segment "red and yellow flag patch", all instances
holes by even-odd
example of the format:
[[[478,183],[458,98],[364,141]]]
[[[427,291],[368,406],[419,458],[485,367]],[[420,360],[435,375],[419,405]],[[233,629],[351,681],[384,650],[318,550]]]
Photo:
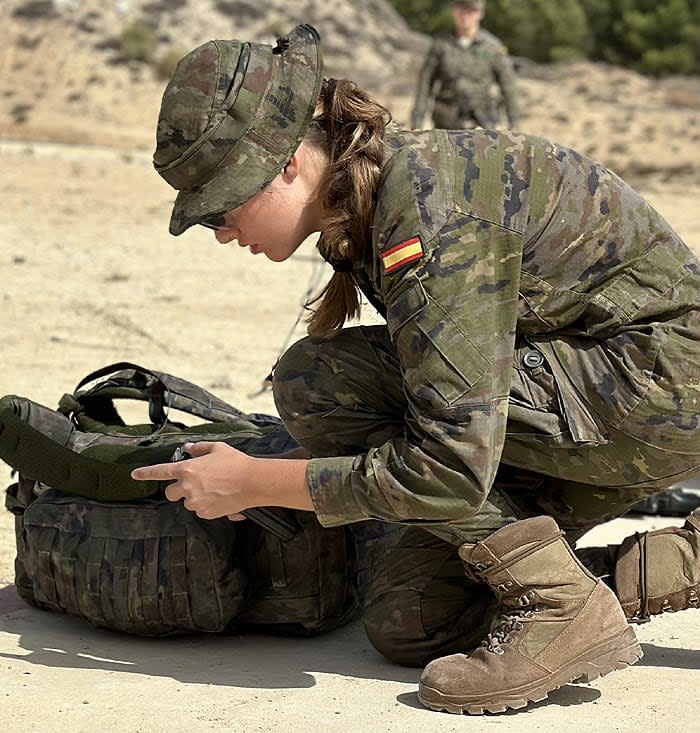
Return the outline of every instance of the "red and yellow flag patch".
[[[400,267],[423,257],[424,251],[420,237],[416,236],[403,242],[382,253],[381,258],[385,269],[385,273],[391,273]]]

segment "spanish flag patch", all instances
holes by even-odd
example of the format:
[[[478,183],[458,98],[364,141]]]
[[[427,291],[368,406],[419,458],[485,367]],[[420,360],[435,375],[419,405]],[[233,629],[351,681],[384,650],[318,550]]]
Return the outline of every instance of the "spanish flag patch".
[[[381,258],[387,275],[400,267],[423,257],[424,252],[420,237],[416,236],[403,242],[382,253]]]

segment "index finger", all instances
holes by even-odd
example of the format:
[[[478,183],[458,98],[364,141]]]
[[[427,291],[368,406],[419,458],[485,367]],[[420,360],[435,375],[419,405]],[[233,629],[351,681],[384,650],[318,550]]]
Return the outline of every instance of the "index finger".
[[[151,480],[160,481],[175,480],[178,478],[177,473],[177,464],[169,463],[158,464],[136,468],[130,473],[132,479],[139,480]]]

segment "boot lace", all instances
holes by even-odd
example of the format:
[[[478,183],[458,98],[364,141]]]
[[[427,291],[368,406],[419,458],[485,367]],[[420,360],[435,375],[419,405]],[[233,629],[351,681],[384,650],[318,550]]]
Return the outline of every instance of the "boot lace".
[[[541,608],[538,604],[528,608],[516,609],[507,613],[503,614],[499,623],[486,637],[481,643],[481,646],[491,653],[500,654],[504,653],[502,646],[514,642],[514,634],[524,629],[523,619],[531,619]]]
[[[635,533],[639,548],[640,607],[636,617],[632,619],[633,622],[641,624],[651,621],[651,614],[649,609],[648,586],[648,579],[647,572],[648,568],[647,555],[647,532],[643,533]]]

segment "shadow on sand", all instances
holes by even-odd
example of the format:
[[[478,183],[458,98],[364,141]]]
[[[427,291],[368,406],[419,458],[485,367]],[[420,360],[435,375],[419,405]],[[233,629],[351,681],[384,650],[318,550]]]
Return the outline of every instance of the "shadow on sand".
[[[356,623],[318,637],[294,638],[263,635],[222,635],[208,634],[159,638],[137,637],[101,629],[67,616],[38,610],[27,606],[18,596],[13,585],[0,589],[0,633],[16,636],[19,652],[0,650],[0,659],[58,668],[90,669],[173,678],[181,682],[249,688],[308,688],[315,684],[314,673],[325,673],[367,679],[417,683],[421,671],[391,664],[378,654],[367,641],[360,625]]]
[[[307,688],[315,685],[314,673],[334,674],[349,677],[417,684],[421,670],[390,664],[370,646],[360,625],[355,623],[321,636],[309,638],[294,638],[263,635],[203,635],[171,637],[157,639],[131,636],[98,628],[72,618],[28,607],[18,596],[14,586],[0,587],[0,632],[17,638],[18,652],[0,651],[0,659],[58,668],[91,669],[171,678],[182,682],[248,688]],[[641,666],[696,670],[700,667],[700,651],[644,643]],[[600,695],[597,689],[570,684],[551,693],[547,701],[529,706],[531,710],[545,704],[565,707],[596,701]],[[399,703],[412,707],[421,707],[414,692],[397,697]]]

